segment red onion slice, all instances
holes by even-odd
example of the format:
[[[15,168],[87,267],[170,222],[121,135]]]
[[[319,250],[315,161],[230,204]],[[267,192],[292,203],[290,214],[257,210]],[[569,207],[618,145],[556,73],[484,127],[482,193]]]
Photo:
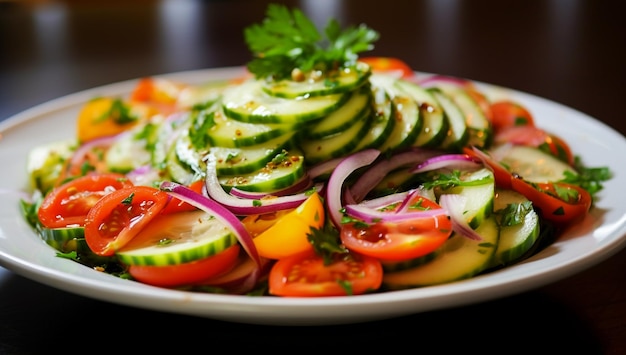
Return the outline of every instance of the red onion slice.
[[[401,167],[414,165],[419,163],[441,153],[429,150],[424,150],[417,148],[395,154],[389,158],[381,160],[374,165],[356,181],[350,188],[349,192],[351,193],[353,201],[357,203],[363,200],[368,193],[390,172]]]
[[[417,165],[411,172],[416,174],[429,171],[445,168],[452,170],[460,170],[473,169],[482,167],[481,163],[470,156],[466,154],[462,154],[444,154],[430,158]]]
[[[412,212],[405,211],[401,213],[385,212],[372,208],[366,206],[362,204],[356,205],[346,205],[345,208],[347,214],[367,223],[384,222],[399,222],[424,218],[434,218],[446,214],[446,210],[442,208],[438,208],[426,210],[410,211]]]
[[[343,158],[337,165],[335,169],[330,176],[327,184],[326,201],[329,217],[334,226],[339,229],[341,225],[343,203],[343,186],[344,182],[355,170],[373,163],[380,154],[380,151],[375,149],[366,149]]]

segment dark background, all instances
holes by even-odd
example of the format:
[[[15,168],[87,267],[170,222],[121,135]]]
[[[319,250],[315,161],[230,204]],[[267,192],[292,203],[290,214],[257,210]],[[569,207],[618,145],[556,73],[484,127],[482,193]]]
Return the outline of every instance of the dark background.
[[[604,262],[565,280],[514,296],[463,307],[362,324],[321,327],[272,327],[243,325],[131,308],[88,299],[38,284],[0,267],[0,354],[44,354],[52,349],[90,352],[122,352],[124,340],[145,351],[176,349],[180,352],[216,351],[216,346],[226,344],[226,349],[250,349],[285,352],[375,349],[416,352],[433,349],[441,352],[479,350],[489,353],[534,351],[541,353],[626,354],[626,251],[622,250]],[[365,23],[383,34],[371,55],[400,57],[416,70],[463,77],[524,91],[575,108],[626,134],[624,102],[626,26],[624,2],[603,0],[504,1],[494,0],[432,0],[428,1],[372,0],[312,0],[304,1],[275,1],[300,8],[321,28],[332,16],[345,26]],[[251,58],[243,40],[243,28],[264,18],[268,0],[174,1],[84,1],[0,1],[0,121],[45,101],[88,88],[144,76],[197,69],[243,65]],[[585,149],[572,142],[575,150]]]

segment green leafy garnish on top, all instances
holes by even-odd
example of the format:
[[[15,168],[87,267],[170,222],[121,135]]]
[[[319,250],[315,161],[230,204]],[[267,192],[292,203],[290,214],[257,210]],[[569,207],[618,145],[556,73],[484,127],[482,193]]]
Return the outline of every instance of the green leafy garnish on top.
[[[324,30],[325,37],[320,34],[313,22],[309,19],[298,9],[290,10],[283,5],[271,4],[268,8],[266,17],[262,23],[249,26],[244,31],[245,40],[254,57],[247,65],[248,69],[257,78],[277,80],[289,79],[300,74],[316,70],[325,73],[329,71],[343,67],[349,67],[355,65],[359,53],[373,49],[373,42],[379,38],[379,33],[363,25],[343,29],[335,19],[330,19]]]

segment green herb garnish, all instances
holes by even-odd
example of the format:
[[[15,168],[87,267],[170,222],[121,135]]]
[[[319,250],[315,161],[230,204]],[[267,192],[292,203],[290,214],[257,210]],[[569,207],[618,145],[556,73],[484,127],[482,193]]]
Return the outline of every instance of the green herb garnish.
[[[315,69],[325,73],[341,67],[349,67],[355,64],[358,57],[358,53],[373,49],[373,42],[379,38],[379,33],[363,25],[342,30],[336,19],[331,19],[325,28],[325,39],[319,32],[311,20],[306,17],[300,10],[296,9],[291,11],[285,6],[274,4],[270,4],[267,11],[266,17],[262,23],[252,25],[244,30],[245,41],[255,58],[248,63],[248,70],[258,78],[268,78],[279,80],[291,78],[293,71],[308,72]]]

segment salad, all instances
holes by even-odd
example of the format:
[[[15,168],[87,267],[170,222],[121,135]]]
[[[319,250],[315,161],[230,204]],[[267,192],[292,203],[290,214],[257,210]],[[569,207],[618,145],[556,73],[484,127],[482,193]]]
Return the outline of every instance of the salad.
[[[126,97],[96,97],[84,104],[76,119],[76,136],[32,149],[27,166],[33,198],[22,202],[23,217],[59,256],[129,281],[189,291],[283,297],[315,297],[355,295],[434,285],[466,279],[520,262],[555,240],[563,230],[577,224],[593,207],[595,195],[611,175],[608,167],[586,167],[561,137],[536,125],[530,109],[508,99],[493,100],[469,80],[440,75],[420,75],[399,58],[359,56],[372,48],[380,34],[365,25],[343,29],[331,18],[322,35],[301,11],[271,4],[263,22],[246,28],[243,35],[253,55],[244,76],[195,86],[158,77],[141,78]]]

